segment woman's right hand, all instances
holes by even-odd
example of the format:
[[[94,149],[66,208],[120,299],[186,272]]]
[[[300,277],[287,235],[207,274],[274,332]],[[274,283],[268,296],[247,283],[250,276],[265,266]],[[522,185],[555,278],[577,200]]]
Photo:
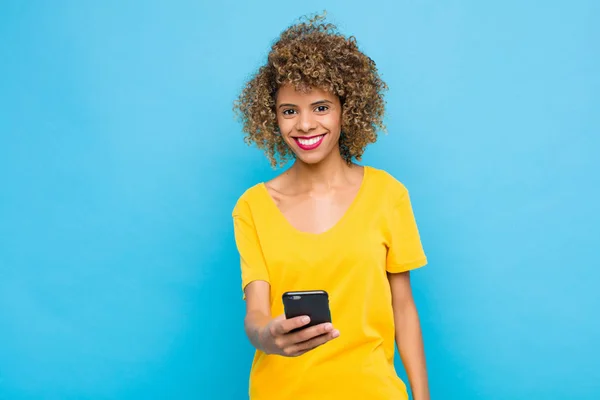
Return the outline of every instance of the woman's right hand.
[[[290,332],[297,328],[307,325],[310,321],[309,317],[303,316],[287,319],[282,315],[271,320],[262,330],[259,335],[262,349],[267,354],[275,354],[288,357],[297,357],[339,336],[339,331],[333,328],[332,323],[326,323],[313,326],[294,332]]]

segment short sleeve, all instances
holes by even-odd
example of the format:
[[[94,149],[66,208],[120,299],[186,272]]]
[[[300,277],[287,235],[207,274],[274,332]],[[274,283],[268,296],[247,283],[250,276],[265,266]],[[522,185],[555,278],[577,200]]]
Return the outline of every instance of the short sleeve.
[[[398,198],[393,204],[390,214],[389,228],[390,232],[389,246],[386,263],[386,271],[392,273],[398,273],[407,271],[427,265],[427,261],[420,238],[408,191],[402,186],[403,191]]]
[[[269,275],[250,209],[246,201],[240,199],[235,207],[232,215],[234,226],[234,233],[236,244],[240,257],[240,261],[242,281],[242,292],[247,285],[253,281],[260,280],[269,282]]]

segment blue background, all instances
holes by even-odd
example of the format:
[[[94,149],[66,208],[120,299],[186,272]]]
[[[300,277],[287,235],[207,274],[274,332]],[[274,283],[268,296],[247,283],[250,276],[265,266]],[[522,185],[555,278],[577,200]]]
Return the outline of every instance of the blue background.
[[[272,40],[297,17],[325,9],[345,34],[355,34],[362,49],[374,59],[389,86],[387,123],[390,133],[369,149],[363,162],[390,171],[409,188],[430,265],[413,274],[415,296],[422,318],[433,399],[600,399],[599,291],[600,117],[600,3],[596,1],[448,1],[290,2],[104,1],[1,1],[0,8],[0,399],[244,399],[252,351],[244,335],[238,259],[232,234],[231,209],[243,190],[276,174],[259,151],[243,144],[240,125],[232,118],[232,103],[250,74],[264,61]]]

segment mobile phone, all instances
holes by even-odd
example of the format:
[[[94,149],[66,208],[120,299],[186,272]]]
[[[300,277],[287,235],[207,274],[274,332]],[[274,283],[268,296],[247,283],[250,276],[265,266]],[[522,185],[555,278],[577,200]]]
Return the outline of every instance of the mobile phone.
[[[329,322],[332,322],[329,304],[329,297],[327,292],[323,290],[312,290],[310,291],[303,291],[285,292],[282,296],[286,319],[292,318],[305,315],[310,317],[310,322],[306,325],[291,331],[294,332],[316,325]]]

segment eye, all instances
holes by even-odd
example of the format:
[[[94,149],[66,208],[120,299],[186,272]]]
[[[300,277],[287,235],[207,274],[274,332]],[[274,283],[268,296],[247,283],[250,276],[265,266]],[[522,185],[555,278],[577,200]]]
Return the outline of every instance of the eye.
[[[318,112],[324,112],[328,110],[330,108],[324,105],[319,105],[321,106],[317,106],[315,110]]]
[[[294,109],[287,109],[283,110],[282,114],[285,115],[291,115],[296,112],[295,111]]]

